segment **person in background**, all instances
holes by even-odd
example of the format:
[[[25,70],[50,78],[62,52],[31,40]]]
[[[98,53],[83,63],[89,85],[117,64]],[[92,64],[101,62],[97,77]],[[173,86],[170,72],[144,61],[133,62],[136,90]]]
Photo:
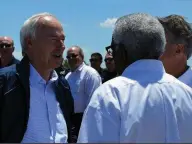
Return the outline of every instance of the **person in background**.
[[[20,31],[20,40],[22,48],[22,52],[24,52],[24,56],[20,63],[16,65],[14,70],[6,71],[0,75],[0,142],[3,143],[64,143],[71,142],[71,124],[73,112],[73,100],[68,83],[64,77],[58,77],[58,76],[54,69],[61,65],[63,52],[65,48],[64,42],[65,40],[65,35],[61,24],[56,17],[48,13],[40,13],[33,16],[26,20]]]
[[[63,63],[64,61],[64,60],[63,58],[61,65],[57,68],[55,70],[60,77],[61,75],[65,77],[70,71],[70,69],[66,68]]]
[[[172,76],[166,73],[162,62],[158,60],[165,50],[166,39],[165,38],[164,28],[156,18],[148,14],[142,13],[134,13],[119,18],[117,21],[113,32],[111,45],[106,48],[107,52],[112,51],[113,56],[117,72],[120,76],[108,81],[100,86],[93,94],[89,104],[84,114],[78,138],[78,143],[157,143],[188,142],[192,142],[192,136],[191,138],[192,128],[191,122],[192,120],[192,89]]]
[[[113,58],[112,53],[106,53],[104,61],[105,61],[106,69],[103,70],[103,78],[102,83],[106,82],[107,81],[116,77],[117,75],[117,73],[115,67],[115,63]]]
[[[101,63],[102,65],[103,58],[101,54],[96,52],[97,53],[92,53],[91,56],[90,61],[91,67],[95,69],[100,75],[103,80],[103,68],[101,68]]]
[[[20,62],[20,61],[16,59],[13,55],[14,49],[15,49],[14,45],[14,41],[9,37],[5,36],[1,36],[0,39],[0,68],[2,68],[10,66],[14,64],[16,64]]]
[[[65,77],[69,84],[71,88],[73,99],[74,97],[74,105],[75,113],[73,118],[73,122],[72,122],[74,125],[73,137],[75,140],[76,141],[77,139],[84,111],[86,108],[93,93],[101,84],[101,79],[99,75],[96,70],[89,66],[85,65],[84,60],[84,54],[82,49],[78,46],[72,46],[72,47],[68,49],[67,54],[68,63],[71,71]]]
[[[178,15],[170,15],[165,17],[159,18],[159,20],[165,29],[167,45],[166,43],[166,49],[164,53],[160,58],[165,66],[166,72],[172,75],[177,78],[184,83],[191,87],[192,87],[192,68],[187,65],[187,60],[191,57],[192,51],[192,30],[190,25],[182,16]]]

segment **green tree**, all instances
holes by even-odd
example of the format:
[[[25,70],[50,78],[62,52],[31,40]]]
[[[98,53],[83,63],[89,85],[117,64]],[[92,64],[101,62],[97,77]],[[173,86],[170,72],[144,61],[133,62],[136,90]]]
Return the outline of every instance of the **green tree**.
[[[62,65],[64,66],[62,67],[69,68],[68,60],[64,60]]]

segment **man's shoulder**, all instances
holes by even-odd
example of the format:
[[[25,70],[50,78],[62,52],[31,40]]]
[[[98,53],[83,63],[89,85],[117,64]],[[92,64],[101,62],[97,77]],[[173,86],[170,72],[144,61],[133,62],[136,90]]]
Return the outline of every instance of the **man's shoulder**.
[[[19,60],[15,58],[14,59],[14,64],[16,64],[20,63],[20,60]]]
[[[65,88],[70,89],[69,83],[68,82],[65,77],[66,76],[60,75],[62,76],[58,77],[58,81],[61,82],[62,86]]]
[[[0,69],[0,76],[14,76],[16,73],[16,64],[13,64],[13,65]]]
[[[137,83],[137,82],[126,77],[121,76],[117,76],[119,77],[116,77],[104,83],[96,90],[97,92],[98,93],[102,95],[106,95],[104,94],[109,93],[107,94],[111,93],[115,94],[116,92],[118,93],[123,91],[125,92],[124,90],[126,89],[127,91],[128,87],[129,86],[138,84]]]
[[[86,72],[86,74],[90,75],[94,75],[99,76],[99,73],[93,68],[89,66],[85,65],[83,69],[84,72]]]
[[[123,87],[129,85],[134,85],[138,82],[136,81],[123,76],[118,76],[104,83],[103,85],[115,87],[117,88],[123,86]]]

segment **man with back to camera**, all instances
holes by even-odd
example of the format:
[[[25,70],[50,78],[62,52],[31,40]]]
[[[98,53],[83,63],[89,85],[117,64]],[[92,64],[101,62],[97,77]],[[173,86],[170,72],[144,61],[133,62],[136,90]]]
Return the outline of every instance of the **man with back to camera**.
[[[71,95],[70,88],[64,77],[58,77],[58,74],[53,70],[61,65],[63,52],[65,48],[64,42],[65,40],[65,35],[61,24],[56,17],[48,13],[39,13],[41,14],[34,15],[27,20],[25,22],[20,31],[20,40],[22,48],[22,52],[24,52],[24,56],[20,63],[17,64],[14,71],[6,71],[0,75],[0,142],[3,143],[62,143],[71,142],[71,125],[73,110],[73,99]]]
[[[1,36],[0,39],[0,68],[2,68],[10,66],[14,64],[16,64],[20,62],[20,61],[16,59],[13,55],[14,49],[15,49],[14,45],[14,41],[9,37],[5,36]]]
[[[191,87],[192,87],[192,68],[187,65],[187,60],[191,57],[192,51],[192,30],[189,23],[181,16],[179,15],[170,15],[159,19],[165,30],[166,36],[166,42],[167,40],[166,48],[164,53],[160,58],[165,66],[166,72],[172,75],[177,78],[184,83]]]
[[[112,51],[117,71],[120,76],[108,81],[102,85],[94,92],[89,104],[84,114],[78,138],[78,142],[85,142],[92,143],[90,142],[129,143],[151,143],[192,142],[192,136],[191,138],[192,128],[191,122],[192,120],[192,89],[172,76],[166,73],[162,63],[159,58],[164,52],[166,43],[164,30],[162,26],[156,18],[144,13],[134,13],[119,18],[116,22],[112,37],[112,41],[110,46],[106,48],[107,52]]]
[[[99,75],[96,70],[91,67],[86,65],[84,62],[84,54],[82,49],[78,46],[72,46],[72,47],[68,49],[67,54],[68,63],[71,70],[72,71],[68,73],[65,78],[66,78],[71,88],[72,95],[74,99],[74,105],[75,113],[73,117],[73,122],[72,122],[74,126],[73,137],[76,142],[78,135],[84,111],[86,108],[93,93],[101,84],[101,79]]]

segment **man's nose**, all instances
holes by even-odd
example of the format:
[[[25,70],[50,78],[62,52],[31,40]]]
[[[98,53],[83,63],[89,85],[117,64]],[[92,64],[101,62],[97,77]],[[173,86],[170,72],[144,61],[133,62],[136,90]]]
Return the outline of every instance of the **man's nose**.
[[[65,45],[63,40],[59,40],[57,43],[57,47],[60,48],[65,49]]]

